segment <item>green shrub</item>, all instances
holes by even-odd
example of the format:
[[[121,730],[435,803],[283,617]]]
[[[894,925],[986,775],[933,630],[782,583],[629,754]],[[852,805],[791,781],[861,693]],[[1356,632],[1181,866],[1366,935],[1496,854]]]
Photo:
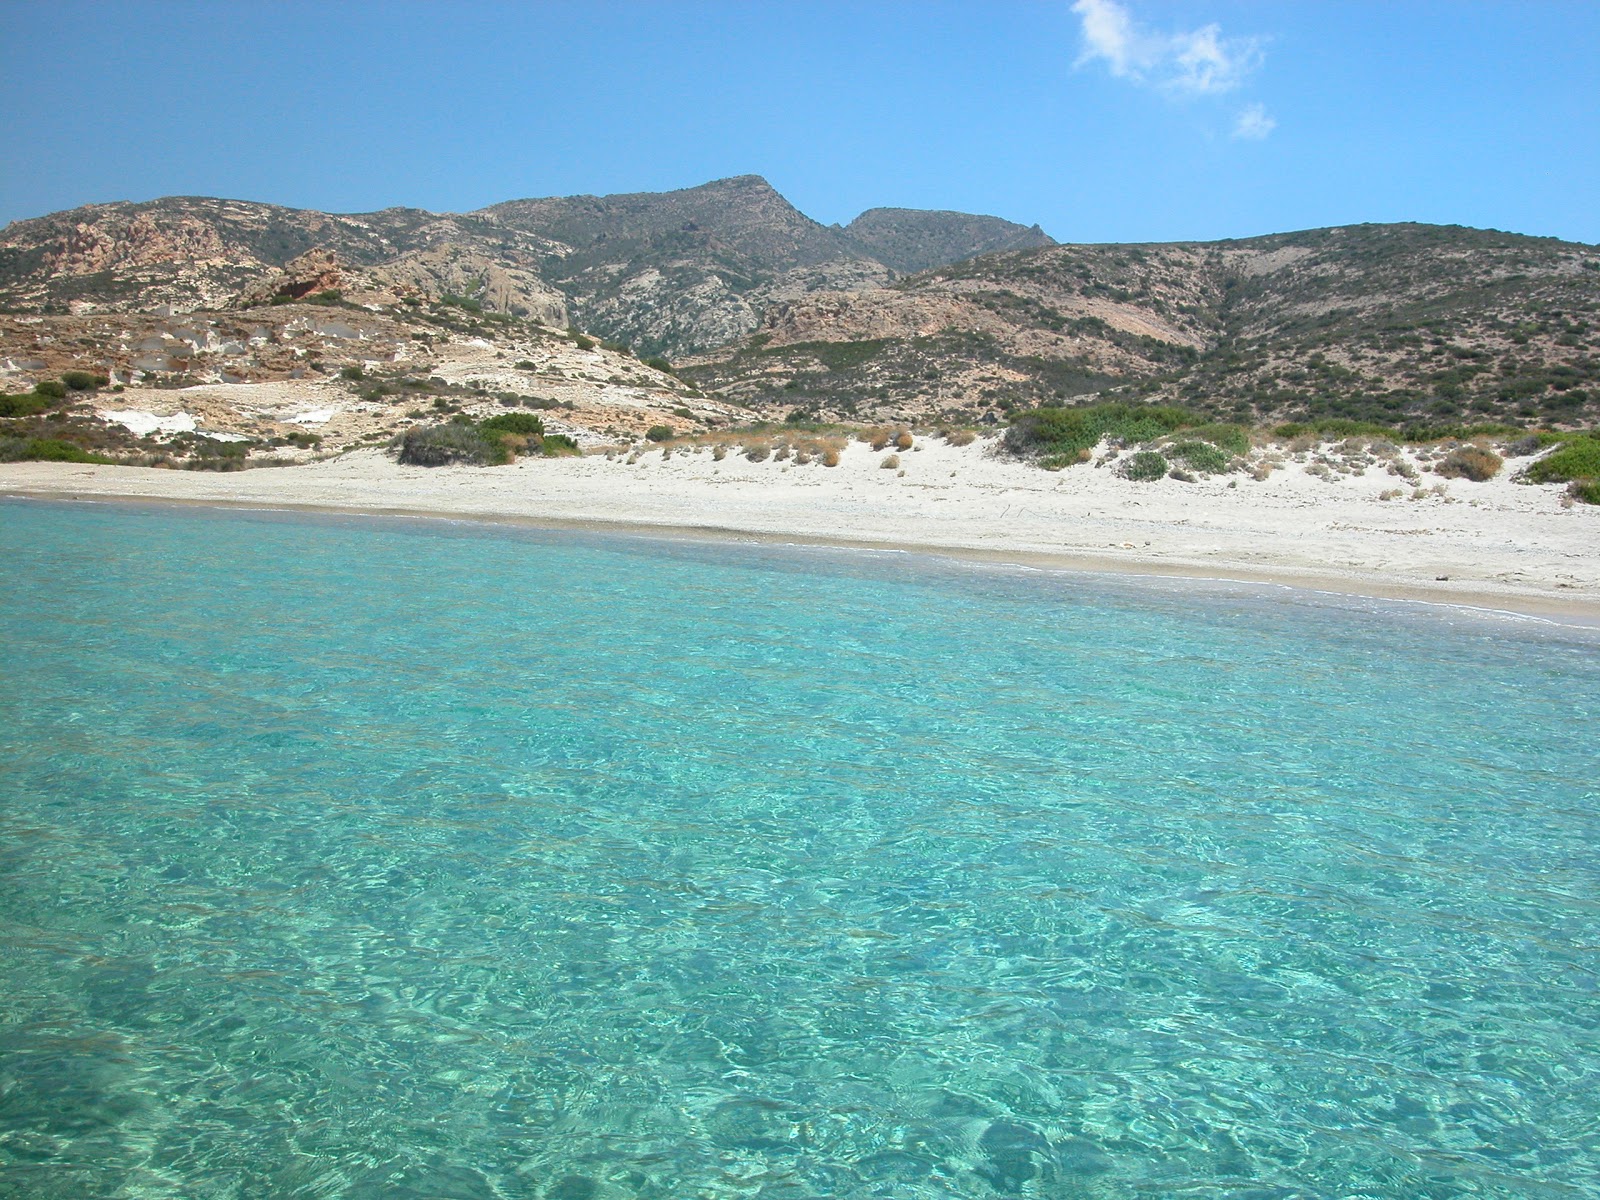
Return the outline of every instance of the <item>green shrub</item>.
[[[62,373],[61,380],[66,388],[75,391],[88,391],[105,386],[110,382],[107,376],[86,371],[72,370]]]
[[[648,440],[658,443],[666,442],[674,436],[673,431],[668,425],[654,425],[648,429],[645,436]]]
[[[498,414],[481,421],[478,425],[479,430],[487,434],[506,433],[523,436],[544,436],[544,425],[540,417],[533,413],[517,411]]]
[[[1119,473],[1125,478],[1133,481],[1144,482],[1159,480],[1167,474],[1169,467],[1168,460],[1160,453],[1153,451],[1141,451],[1124,460],[1119,469]]]
[[[574,439],[567,435],[559,434],[548,434],[543,437],[542,451],[546,457],[560,457],[577,455],[581,453],[580,448]]]
[[[1600,505],[1600,479],[1588,479],[1586,480],[1575,480],[1570,483],[1567,490],[1567,494],[1575,499],[1588,504]]]
[[[582,351],[593,350],[596,344],[594,340],[585,336],[574,327],[568,327],[568,334],[576,348]]]
[[[1600,478],[1600,436],[1589,434],[1565,441],[1558,449],[1532,463],[1523,473],[1525,478],[1535,483],[1558,482]]]
[[[1004,437],[1005,447],[1017,456],[1044,455],[1063,463],[1081,460],[1081,452],[1092,450],[1103,437],[1117,438],[1130,445],[1151,440],[1200,423],[1196,417],[1185,410],[1172,407],[1118,403],[1068,408],[1050,407],[1024,411],[1014,418]]]
[[[1165,448],[1168,455],[1201,473],[1214,474],[1225,473],[1229,468],[1230,458],[1225,452],[1209,442],[1188,439],[1171,444]]]
[[[50,406],[48,398],[35,395],[12,395],[0,394],[0,418],[26,417],[36,415]]]
[[[336,306],[342,302],[342,292],[337,289],[327,289],[304,298],[304,303],[326,306]]]
[[[1244,426],[1234,424],[1214,423],[1185,430],[1185,436],[1209,443],[1234,455],[1244,456],[1250,449],[1250,433]]]
[[[1449,453],[1436,469],[1438,474],[1447,478],[1463,478],[1473,481],[1482,482],[1493,478],[1501,469],[1503,461],[1499,455],[1488,449],[1470,445],[1457,448]]]
[[[66,385],[59,380],[42,380],[36,384],[33,390],[35,395],[55,400],[60,400],[65,398],[67,390]]]
[[[1338,418],[1328,418],[1309,422],[1292,422],[1278,426],[1273,431],[1279,438],[1290,440],[1310,434],[1318,434],[1327,437],[1377,436],[1397,440],[1403,440],[1401,432],[1393,427],[1372,422]]]
[[[473,425],[451,424],[412,427],[402,436],[398,459],[401,464],[434,467],[459,463],[476,464],[492,464],[506,461],[510,454],[503,445],[484,437]]]
[[[664,373],[673,373],[673,367],[669,360],[661,356],[651,356],[643,360],[644,365],[651,368]]]
[[[364,378],[364,371],[362,365],[349,365],[342,368],[339,373],[340,377],[345,380],[356,381],[360,380]]]
[[[0,438],[0,462],[41,461],[104,464],[114,463],[114,459],[90,452],[75,443],[60,438]]]

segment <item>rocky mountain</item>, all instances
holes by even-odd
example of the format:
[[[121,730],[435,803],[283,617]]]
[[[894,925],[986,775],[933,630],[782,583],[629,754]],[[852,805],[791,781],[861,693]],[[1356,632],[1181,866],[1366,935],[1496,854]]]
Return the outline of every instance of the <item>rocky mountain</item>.
[[[845,226],[824,226],[800,213],[758,176],[741,176],[675,192],[520,200],[457,216],[403,208],[348,216],[197,197],[92,206],[10,225],[0,232],[0,308],[34,322],[0,345],[0,387],[29,382],[27,363],[56,360],[70,339],[79,366],[141,384],[164,379],[281,378],[284,362],[247,349],[203,368],[205,351],[182,368],[141,367],[162,354],[97,348],[85,332],[39,326],[68,316],[221,314],[308,302],[383,315],[426,341],[446,327],[458,338],[498,345],[515,321],[559,331],[571,325],[643,359],[671,358],[690,386],[764,415],[873,420],[912,418],[995,421],[1016,408],[1099,396],[1162,399],[1242,422],[1331,415],[1393,424],[1501,419],[1576,427],[1600,417],[1600,250],[1593,246],[1481,230],[1409,224],[1350,226],[1211,243],[1056,245],[1036,227],[960,213],[872,209]]]
[[[1333,415],[1389,423],[1505,419],[1575,425],[1600,415],[1600,248],[1455,226],[1366,225],[1212,243],[1051,247],[976,258],[881,287],[805,295],[769,306],[759,331],[732,348],[692,360],[687,377],[759,409],[872,419],[911,415],[992,418],[1017,407],[1109,394],[1176,401],[1238,421]]]
[[[912,274],[986,254],[1038,248],[1056,244],[1037,224],[1027,227],[998,218],[945,211],[934,211],[876,207],[861,214],[841,230],[872,257],[903,274]]]
[[[369,304],[458,296],[488,309],[555,324],[568,322],[646,353],[686,353],[728,343],[757,329],[767,305],[815,292],[887,285],[904,269],[874,255],[877,247],[897,264],[941,265],[1004,245],[1035,243],[1045,235],[995,218],[876,209],[845,229],[823,226],[800,213],[759,176],[741,176],[675,192],[518,200],[459,216],[399,208],[358,215],[338,215],[245,202],[186,197],[92,206],[13,224],[0,233],[0,309],[37,312],[196,311],[307,294],[306,281],[320,275],[326,286]]]

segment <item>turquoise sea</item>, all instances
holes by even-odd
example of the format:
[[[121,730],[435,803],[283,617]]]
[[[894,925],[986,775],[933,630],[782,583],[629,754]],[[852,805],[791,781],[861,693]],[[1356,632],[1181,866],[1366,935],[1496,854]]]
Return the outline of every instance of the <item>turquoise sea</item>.
[[[840,1197],[1559,1198],[1600,1196],[1600,635],[1541,621],[1231,585],[1105,578],[836,550],[689,542],[407,521],[0,501],[0,1195],[26,1197],[653,1200]]]

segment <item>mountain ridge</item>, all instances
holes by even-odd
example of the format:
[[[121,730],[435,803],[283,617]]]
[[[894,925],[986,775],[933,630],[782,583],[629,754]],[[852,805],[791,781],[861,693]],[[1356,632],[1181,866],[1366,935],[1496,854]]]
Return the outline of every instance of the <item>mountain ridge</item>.
[[[435,213],[400,205],[365,213],[338,214],[223,198],[175,197],[84,206],[11,223],[0,230],[0,308],[40,311],[150,306],[221,308],[251,283],[314,250],[331,250],[348,267],[367,268],[449,244],[505,267],[533,274],[565,297],[572,319],[603,336],[652,352],[701,351],[756,329],[764,304],[816,290],[890,282],[900,274],[845,232],[805,217],[759,175],[742,175],[670,192],[533,198],[506,201],[467,213]],[[938,226],[942,261],[986,251],[1009,221],[945,212],[921,218]]]
[[[1363,223],[1205,242],[1058,244],[1037,227],[969,213],[870,208],[846,225],[825,226],[800,212],[760,176],[744,175],[670,192],[531,198],[455,215],[402,207],[350,215],[197,197],[89,206],[10,224],[0,231],[0,308],[32,315],[206,312],[319,298],[417,323],[494,336],[490,313],[561,330],[571,325],[653,361],[668,356],[691,384],[762,414],[820,419],[997,421],[1016,409],[1102,397],[1180,403],[1240,422],[1323,415],[1391,424],[1480,418],[1577,426],[1600,417],[1600,246],[1459,226]],[[226,368],[231,377],[279,369],[241,356]],[[128,364],[113,354],[101,367],[126,372]],[[32,349],[5,361],[35,361]]]

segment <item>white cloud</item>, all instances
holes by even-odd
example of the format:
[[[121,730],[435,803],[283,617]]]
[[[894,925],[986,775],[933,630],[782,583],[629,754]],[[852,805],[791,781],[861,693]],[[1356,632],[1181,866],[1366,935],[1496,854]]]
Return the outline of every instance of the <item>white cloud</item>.
[[[1080,16],[1085,47],[1077,62],[1103,60],[1113,76],[1183,94],[1208,95],[1234,91],[1260,64],[1263,58],[1260,38],[1224,38],[1218,25],[1210,24],[1189,32],[1162,33],[1139,26],[1128,9],[1114,0],[1076,0],[1071,10]]]
[[[1256,103],[1248,106],[1239,113],[1231,135],[1236,139],[1253,140],[1261,140],[1269,136],[1276,127],[1277,123],[1275,119],[1268,115],[1263,105]]]

